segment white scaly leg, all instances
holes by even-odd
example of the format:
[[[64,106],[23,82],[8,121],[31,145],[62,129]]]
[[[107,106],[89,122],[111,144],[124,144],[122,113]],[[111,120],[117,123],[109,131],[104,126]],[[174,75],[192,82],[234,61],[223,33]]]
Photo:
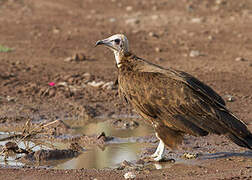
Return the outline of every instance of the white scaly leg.
[[[157,133],[156,132],[156,137],[160,140],[159,144],[155,152],[153,152],[155,153],[151,155],[152,159],[153,157],[155,161],[159,161],[163,159],[163,157],[165,149],[165,145],[163,141],[158,137]]]

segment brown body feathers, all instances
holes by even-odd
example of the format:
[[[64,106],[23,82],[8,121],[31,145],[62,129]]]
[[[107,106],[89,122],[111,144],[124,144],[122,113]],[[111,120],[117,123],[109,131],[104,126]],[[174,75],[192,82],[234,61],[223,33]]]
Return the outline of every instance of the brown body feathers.
[[[207,133],[224,134],[234,142],[240,146],[246,147],[250,149],[252,148],[252,135],[247,128],[245,124],[233,115],[230,111],[226,109],[224,100],[212,89],[192,76],[186,73],[172,69],[165,69],[159,66],[155,65],[137,57],[129,52],[122,54],[118,67],[118,71],[119,92],[147,122],[152,124],[160,139],[169,147],[174,148],[182,142],[182,138],[184,133],[196,136],[204,136],[209,134]]]

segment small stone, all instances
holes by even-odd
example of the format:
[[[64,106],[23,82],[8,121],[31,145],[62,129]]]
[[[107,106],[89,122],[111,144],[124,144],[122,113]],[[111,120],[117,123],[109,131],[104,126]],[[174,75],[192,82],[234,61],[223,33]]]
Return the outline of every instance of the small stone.
[[[54,34],[57,34],[61,31],[57,28],[54,28],[53,31]]]
[[[189,55],[191,57],[196,57],[200,56],[200,52],[197,50],[192,50]]]
[[[113,88],[114,82],[111,81],[106,83],[102,86],[103,89],[112,90]]]
[[[226,2],[226,0],[217,0],[214,2],[218,5],[225,4]]]
[[[136,178],[136,176],[134,172],[128,172],[124,174],[124,178],[127,179],[132,179]]]
[[[159,36],[153,32],[149,32],[149,36],[151,37],[155,37],[158,38]]]
[[[236,60],[234,61],[245,61],[247,60],[242,57],[238,57],[234,59]]]
[[[9,102],[14,102],[16,99],[14,97],[8,96],[7,95],[6,100]]]
[[[125,22],[126,24],[135,25],[140,23],[140,20],[136,18],[129,18],[131,19],[127,19]]]
[[[56,90],[53,88],[51,88],[48,93],[49,98],[50,97],[54,97],[56,93]]]
[[[208,38],[209,40],[213,40],[213,36],[209,35]]]
[[[84,54],[82,53],[77,53],[73,55],[72,59],[76,61],[82,61],[86,60],[86,58]]]
[[[191,21],[193,23],[201,23],[203,20],[203,18],[192,18]]]
[[[127,6],[126,9],[126,11],[132,11],[133,9],[133,7],[131,6]]]
[[[69,62],[73,61],[72,57],[68,57],[64,59],[65,62]]]
[[[157,52],[161,52],[161,49],[158,47],[156,47],[155,50]]]
[[[156,20],[160,17],[157,15],[152,15],[151,18],[152,20]]]
[[[235,98],[231,95],[225,95],[225,99],[229,102],[234,102],[235,100]]]
[[[104,82],[102,81],[98,82],[92,81],[93,82],[88,82],[88,85],[94,87],[100,87],[104,85]]]
[[[153,32],[149,32],[149,36],[153,37],[154,35],[154,33]]]

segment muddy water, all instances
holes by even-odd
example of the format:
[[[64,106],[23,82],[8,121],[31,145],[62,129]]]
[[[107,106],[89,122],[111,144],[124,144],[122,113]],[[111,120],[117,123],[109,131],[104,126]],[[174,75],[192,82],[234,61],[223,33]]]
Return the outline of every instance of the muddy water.
[[[139,158],[139,154],[141,153],[142,148],[144,148],[148,146],[147,144],[137,143],[124,143],[122,144],[112,144],[107,146],[103,149],[98,147],[94,147],[81,154],[81,155],[76,158],[74,158],[62,164],[57,165],[55,168],[58,169],[70,169],[91,168],[95,168],[99,169],[106,168],[115,168],[119,166],[121,162],[125,160],[129,161],[133,161]]]
[[[107,145],[103,147],[96,146],[88,147],[81,155],[66,162],[58,165],[54,168],[59,169],[70,169],[91,168],[95,168],[99,169],[104,168],[114,168],[119,166],[124,160],[131,161],[137,160],[143,148],[150,147],[150,144],[146,143],[139,143],[135,141],[135,137],[139,137],[149,135],[153,132],[152,128],[144,124],[141,124],[137,127],[132,129],[128,128],[125,129],[121,128],[117,128],[113,127],[110,121],[104,121],[102,122],[92,122],[82,126],[75,128],[75,133],[88,135],[99,134],[103,131],[107,136],[118,137],[112,143]]]
[[[77,157],[70,159],[65,159],[64,161],[60,161],[48,162],[47,167],[51,168],[60,169],[70,169],[91,168],[95,168],[99,169],[104,168],[115,168],[119,166],[121,162],[125,160],[130,161],[134,161],[138,159],[141,153],[145,148],[153,146],[153,144],[148,143],[144,143],[144,141],[141,141],[141,137],[152,134],[153,132],[152,128],[144,124],[140,124],[139,126],[132,128],[122,128],[114,127],[111,122],[112,121],[101,121],[103,122],[92,121],[88,124],[76,126],[71,126],[73,123],[70,121],[66,121],[67,124],[74,128],[73,135],[80,134],[91,135],[98,134],[105,131],[106,136],[110,136],[115,137],[115,140],[111,143],[102,147],[96,146],[91,146],[85,147],[85,151],[84,151]],[[14,155],[16,156],[11,156],[4,160],[4,156],[0,156],[0,165],[7,165],[22,166],[27,165],[15,159],[24,155]],[[25,148],[28,144],[29,148],[34,146],[34,142],[24,142],[20,141],[18,144],[20,148]],[[56,148],[62,149],[67,148],[69,144],[64,144],[56,142],[52,143],[58,147]],[[37,146],[32,149],[35,151],[42,149],[50,149],[49,147],[43,146]],[[8,133],[0,133],[0,138],[8,137]],[[7,141],[1,141],[0,145],[4,145]]]

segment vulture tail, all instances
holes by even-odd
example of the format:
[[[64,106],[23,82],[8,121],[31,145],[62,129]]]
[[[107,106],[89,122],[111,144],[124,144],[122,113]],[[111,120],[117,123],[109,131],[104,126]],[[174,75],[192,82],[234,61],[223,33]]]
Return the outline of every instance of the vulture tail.
[[[237,136],[233,134],[229,134],[228,137],[236,144],[242,147],[248,148],[248,149],[252,150],[252,135],[250,135],[244,138],[240,138]]]
[[[219,117],[219,118],[226,127],[226,132],[223,132],[223,134],[226,134],[228,138],[232,140],[234,143],[242,147],[244,147],[252,150],[252,134],[248,129],[246,125],[240,120],[234,116],[231,112],[221,110],[217,110],[217,114]]]

